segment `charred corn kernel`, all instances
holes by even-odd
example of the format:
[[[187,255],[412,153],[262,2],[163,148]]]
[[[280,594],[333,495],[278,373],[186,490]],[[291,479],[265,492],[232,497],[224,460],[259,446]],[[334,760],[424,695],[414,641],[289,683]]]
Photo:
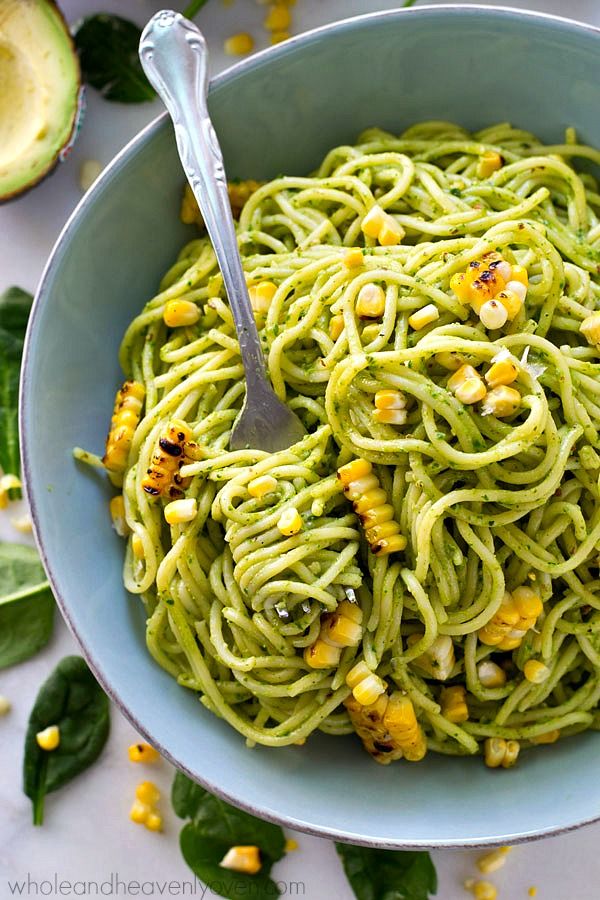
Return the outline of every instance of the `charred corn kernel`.
[[[406,396],[400,391],[388,389],[386,389],[376,392],[374,401],[375,403],[375,407],[380,410],[399,409],[404,409],[406,406]]]
[[[337,471],[337,475],[343,486],[347,487],[353,482],[370,474],[372,470],[372,464],[363,458],[358,458],[341,467]]]
[[[265,28],[269,31],[276,32],[288,29],[291,23],[291,16],[288,7],[283,3],[276,3],[270,6],[268,13],[263,23]]]
[[[110,430],[106,440],[105,454],[102,460],[107,470],[114,473],[122,473],[126,466],[135,430],[140,418],[145,392],[143,385],[133,381],[126,381],[117,392],[111,422]]]
[[[273,492],[277,489],[278,483],[274,477],[269,475],[264,475],[256,478],[249,482],[248,487],[248,493],[255,498],[261,498],[267,494]]]
[[[320,638],[327,643],[335,647],[341,647],[358,646],[362,637],[362,628],[360,624],[345,616],[340,614],[337,611],[324,617],[321,628]]]
[[[371,545],[371,551],[375,556],[380,557],[403,551],[407,545],[407,539],[402,535],[398,533],[385,538],[377,539],[376,543]]]
[[[529,281],[528,274],[526,268],[520,265],[512,265],[511,270],[510,281],[519,282],[527,289]]]
[[[341,648],[332,646],[320,638],[318,638],[313,645],[305,648],[304,653],[304,661],[312,668],[319,669],[332,667],[338,665],[341,655]]]
[[[495,299],[506,309],[508,321],[512,321],[517,316],[523,306],[523,302],[518,294],[512,291],[504,290],[496,294]]]
[[[399,425],[405,424],[407,420],[407,413],[405,409],[375,409],[372,414],[374,420],[382,424]]]
[[[451,351],[446,351],[435,354],[435,359],[438,364],[451,371],[458,371],[462,366],[466,364],[466,359],[462,354]]]
[[[433,678],[439,680],[445,680],[449,678],[455,663],[455,658],[454,645],[451,637],[447,635],[439,635],[426,651],[414,660],[415,664],[425,671]],[[412,639],[411,643],[415,643],[422,638],[422,634],[416,634],[411,636]]]
[[[486,329],[492,330],[501,328],[506,323],[508,316],[507,311],[503,305],[497,300],[493,298],[482,305],[479,311],[479,319]]]
[[[518,378],[518,367],[510,360],[500,360],[492,364],[484,376],[486,381],[491,388],[495,388],[501,386],[506,386],[511,384]]]
[[[136,763],[153,763],[159,760],[160,756],[157,750],[149,744],[145,742],[140,742],[129,746],[128,751],[129,761]]]
[[[136,533],[132,535],[131,541],[131,545],[132,551],[135,557],[139,559],[143,559],[145,555],[144,551],[144,547],[142,538]]]
[[[502,846],[478,858],[477,863],[477,867],[482,874],[490,874],[498,870],[504,866],[508,855],[512,848],[508,846]]]
[[[504,670],[495,663],[489,660],[480,662],[477,668],[477,672],[479,680],[484,687],[491,688],[502,687],[506,682],[506,674]]]
[[[394,509],[389,503],[378,504],[376,506],[362,513],[359,517],[365,529],[369,529],[376,525],[380,525],[393,519],[394,515]]]
[[[145,781],[138,784],[135,791],[136,799],[150,807],[154,807],[160,798],[160,792],[155,784],[149,781]]]
[[[487,151],[482,154],[479,160],[477,167],[477,176],[480,178],[487,178],[495,171],[499,170],[503,164],[503,159],[501,155],[494,151]]]
[[[185,463],[185,444],[191,440],[192,436],[191,430],[187,424],[181,420],[172,420],[159,439],[157,448],[153,455],[150,466],[141,482],[143,490],[152,496],[178,497],[182,494],[181,487],[185,484],[179,473],[179,468]]]
[[[273,298],[277,290],[277,285],[269,281],[264,281],[250,287],[249,294],[252,307],[255,313],[267,313]]]
[[[355,310],[359,318],[379,318],[383,315],[385,308],[385,294],[381,286],[374,283],[366,283],[359,291],[356,302]]]
[[[506,285],[506,291],[511,292],[517,295],[522,303],[525,300],[527,292],[527,287],[522,282],[514,280],[510,280]]]
[[[350,269],[362,266],[364,262],[364,257],[361,248],[355,247],[345,249],[343,257],[343,264]]]
[[[553,730],[546,732],[535,737],[530,738],[530,740],[533,744],[540,745],[551,744],[557,741],[560,737],[560,729],[553,729]]]
[[[451,722],[457,724],[467,721],[469,717],[469,712],[466,700],[466,690],[463,686],[457,685],[442,689],[440,697],[441,709],[442,715]]]
[[[288,838],[285,843],[285,852],[292,852],[297,850],[299,846],[297,841],[294,839]]]
[[[364,217],[361,224],[361,231],[367,236],[376,239],[385,221],[386,214],[382,208],[376,203]]]
[[[166,522],[170,525],[175,525],[193,521],[197,514],[197,502],[195,498],[185,498],[176,500],[169,503],[164,507],[164,515]]]
[[[291,536],[296,534],[302,529],[303,525],[301,516],[296,508],[290,508],[283,511],[277,523],[277,527],[283,536]]]
[[[403,752],[395,742],[384,723],[384,717],[388,704],[387,694],[382,693],[373,704],[366,706],[362,705],[351,695],[344,703],[355,731],[361,739],[366,750],[380,764],[385,765],[403,757]]]
[[[374,673],[370,673],[367,677],[362,680],[353,688],[352,692],[354,697],[357,702],[364,706],[369,706],[375,702],[379,696],[385,692],[386,688],[385,682]]]
[[[346,683],[352,690],[358,683],[372,674],[371,671],[364,661],[361,661],[354,665],[349,671],[346,676]]]
[[[9,700],[4,696],[0,694],[0,716],[6,715],[10,712],[11,708],[11,704]]]
[[[36,742],[40,748],[46,751],[53,751],[60,745],[60,731],[59,727],[55,725],[52,725],[36,733]]]
[[[334,342],[339,338],[342,333],[344,329],[344,319],[343,315],[335,315],[330,319],[329,326],[329,335]]]
[[[338,476],[343,486],[344,493],[347,499],[351,500],[364,528],[373,554],[377,556],[383,556],[406,548],[406,539],[400,533],[400,527],[393,518],[394,512],[393,507],[385,502],[387,498],[369,462],[359,458],[338,469]],[[381,536],[378,532],[376,538],[371,530],[385,523],[392,523]]]
[[[435,304],[428,304],[414,313],[408,318],[408,324],[415,330],[420,330],[435,321],[439,318],[439,310]]]
[[[227,55],[244,55],[252,51],[254,47],[254,40],[250,34],[246,33],[237,33],[226,39],[224,43],[224,50]]]
[[[395,246],[401,242],[405,235],[405,229],[391,216],[386,214],[385,219],[380,229],[377,237],[378,241],[381,246]]]
[[[384,725],[387,729],[395,746],[402,750],[404,758],[408,761],[419,761],[426,755],[427,745],[425,736],[416,716],[412,702],[409,697],[399,692],[394,692],[390,698],[384,716]]]
[[[491,389],[485,396],[481,412],[485,415],[490,414],[500,418],[512,415],[517,412],[521,404],[521,395],[517,389],[505,385],[501,385]]]
[[[131,807],[129,815],[130,819],[137,824],[145,824],[149,814],[149,807],[145,804],[136,799]]]
[[[497,889],[491,882],[485,881],[475,881],[471,880],[465,883],[466,889],[472,892],[475,900],[497,900]]]
[[[532,659],[528,659],[523,668],[524,675],[527,681],[536,684],[541,683],[547,679],[550,673],[550,669],[540,661]]]
[[[580,325],[580,330],[590,345],[596,345],[600,344],[600,311],[585,318]]]
[[[125,514],[125,507],[123,495],[118,495],[111,498],[109,505],[110,512],[113,528],[120,537],[126,537],[130,532],[129,526],[127,524]]]
[[[162,830],[163,821],[161,816],[156,812],[152,811],[147,814],[144,824],[147,829],[151,831],[157,832]]]
[[[170,328],[190,326],[196,324],[200,318],[200,311],[197,305],[189,301],[176,299],[168,302],[165,306],[163,314],[163,318],[166,325]]]

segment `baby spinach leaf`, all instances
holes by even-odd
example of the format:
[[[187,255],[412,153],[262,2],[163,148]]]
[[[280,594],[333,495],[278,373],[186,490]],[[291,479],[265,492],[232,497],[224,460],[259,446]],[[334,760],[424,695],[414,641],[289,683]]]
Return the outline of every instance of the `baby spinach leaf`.
[[[18,394],[21,363],[25,333],[33,296],[17,287],[11,287],[0,296],[0,467],[4,472],[20,476],[20,462],[18,432]],[[11,492],[11,498],[19,497],[19,492]]]
[[[247,896],[274,897],[279,894],[278,888],[269,876],[274,863],[284,855],[285,838],[281,827],[263,821],[234,807],[214,796],[181,773],[177,773],[172,787],[172,804],[177,815],[191,820],[183,828],[180,837],[180,845],[184,859],[193,872],[215,893],[226,898],[236,898],[242,895]],[[232,871],[221,867],[220,863],[230,848],[239,845],[257,845],[261,851],[262,866],[259,872],[254,875]]]
[[[63,659],[40,689],[30,716],[26,737],[23,768],[24,792],[32,800],[34,825],[41,825],[43,821],[45,795],[61,787],[82,772],[96,760],[105,745],[109,733],[110,717],[108,700],[83,659],[77,656],[68,656]],[[54,751],[44,751],[37,745],[36,734],[52,724],[60,728],[60,744]]]
[[[342,861],[345,872],[357,900],[426,900],[437,892],[437,875],[428,852],[382,850],[337,843],[336,848]]]
[[[45,573],[37,553],[33,548],[12,543],[0,543],[0,669],[10,666],[29,658],[45,645],[52,634],[55,604]]]

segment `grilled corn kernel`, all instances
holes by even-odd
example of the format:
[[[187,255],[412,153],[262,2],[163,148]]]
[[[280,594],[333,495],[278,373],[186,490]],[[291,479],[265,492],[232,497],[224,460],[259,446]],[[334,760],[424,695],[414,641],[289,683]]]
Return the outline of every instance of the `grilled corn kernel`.
[[[533,744],[540,745],[551,744],[557,741],[560,737],[560,729],[554,729],[547,732],[541,734],[535,737],[531,737],[530,740]]]
[[[277,523],[277,527],[283,536],[291,536],[296,534],[302,529],[303,525],[302,519],[297,509],[292,507],[283,511]]]
[[[36,733],[36,742],[40,748],[46,751],[53,751],[60,745],[60,731],[59,727],[55,725],[52,725]]]
[[[335,315],[330,319],[329,326],[329,335],[332,340],[335,341],[339,338],[342,333],[344,329],[344,319],[343,315]]]
[[[149,814],[149,807],[145,804],[136,799],[131,807],[129,815],[130,819],[137,824],[145,824]]]
[[[150,811],[147,816],[143,824],[144,824],[147,829],[154,832],[157,832],[162,830],[163,821],[161,815],[154,811]]]
[[[511,361],[506,359],[500,360],[492,364],[484,376],[486,381],[491,388],[495,388],[501,386],[506,386],[511,384],[518,378],[518,367]]]
[[[153,497],[162,496],[174,498],[181,496],[181,487],[185,484],[179,473],[179,469],[185,461],[185,444],[191,440],[192,436],[191,430],[185,422],[176,419],[171,421],[158,440],[158,445],[152,457],[151,464],[143,478],[141,484],[144,491]]]
[[[467,721],[469,717],[469,712],[466,700],[466,690],[463,686],[457,685],[442,689],[440,697],[441,711],[443,716],[451,722],[457,724]]]
[[[263,314],[268,311],[273,298],[277,290],[277,285],[269,281],[265,281],[249,287],[249,294],[252,307],[255,313]]]
[[[512,321],[517,316],[523,306],[523,302],[518,294],[512,291],[504,290],[496,294],[495,299],[506,309],[508,321]]]
[[[373,238],[377,238],[383,224],[384,224],[386,215],[383,209],[376,203],[364,217],[361,224],[361,229],[366,236]]]
[[[189,301],[176,299],[167,302],[163,314],[163,318],[166,325],[171,328],[189,326],[196,324],[200,318],[200,310],[196,304]]]
[[[195,498],[187,498],[173,501],[167,504],[164,509],[164,515],[166,522],[170,525],[174,525],[181,524],[192,521],[197,515],[197,502]]]
[[[338,477],[344,487],[348,487],[353,482],[370,474],[372,470],[372,464],[363,458],[358,458],[339,468],[337,472]]]
[[[394,692],[390,698],[384,716],[384,725],[388,730],[395,745],[402,750],[404,757],[407,761],[420,761],[427,753],[427,742],[422,729],[416,717],[413,704],[409,697],[399,692]]]
[[[368,706],[374,703],[381,694],[385,693],[386,687],[385,682],[374,673],[370,673],[367,677],[363,679],[353,688],[352,692],[355,700],[363,706]]]
[[[362,266],[364,262],[364,257],[361,248],[355,247],[345,249],[343,257],[343,264],[350,269]]]
[[[145,781],[138,784],[135,793],[136,799],[150,807],[155,806],[160,798],[160,792],[154,783],[149,781]]]
[[[501,328],[506,323],[508,316],[506,308],[497,300],[494,298],[483,303],[479,311],[479,319],[486,329],[492,330]]]
[[[135,430],[139,421],[145,390],[142,384],[132,381],[126,381],[116,394],[110,430],[106,440],[105,454],[102,461],[109,472],[120,473],[125,469]]]
[[[539,684],[546,680],[550,673],[550,669],[540,661],[532,659],[528,659],[523,668],[523,672],[526,679],[528,681],[535,684]]]
[[[394,510],[391,504],[385,503],[379,504],[359,515],[361,522],[365,529],[369,529],[376,525],[380,525],[393,519],[394,515]]]
[[[375,409],[372,414],[373,417],[378,423],[394,425],[404,425],[407,420],[407,413],[405,409]]]
[[[391,216],[386,213],[386,217],[379,231],[378,237],[378,241],[381,246],[395,246],[401,242],[405,235],[405,229]]]
[[[600,345],[600,311],[592,314],[583,320],[580,326],[580,330],[590,345]]]
[[[490,414],[500,418],[510,416],[517,412],[521,404],[521,394],[514,388],[505,385],[501,385],[490,390],[485,397],[481,410],[484,415]]]
[[[407,545],[407,539],[402,535],[397,533],[388,537],[377,539],[376,543],[371,545],[371,551],[376,557],[380,557],[388,555],[392,553],[403,551]]]
[[[435,321],[439,318],[439,310],[435,304],[428,304],[414,313],[408,318],[408,324],[415,330],[420,330]]]
[[[465,273],[455,273],[450,280],[450,287],[453,291],[458,299],[463,303],[468,303],[470,299],[470,285]]]
[[[379,318],[383,315],[385,308],[385,293],[381,286],[374,283],[367,283],[360,289],[357,297],[355,309],[359,318]]]
[[[129,745],[128,751],[129,761],[136,763],[153,763],[160,759],[158,751],[149,744],[144,742]]]
[[[137,533],[133,533],[131,540],[131,548],[133,553],[136,558],[141,559],[145,557],[143,541],[141,537]]]
[[[315,669],[328,668],[338,665],[341,655],[341,648],[332,646],[320,638],[318,638],[313,645],[305,648],[304,653],[304,660],[310,667]]]
[[[502,868],[506,862],[507,856],[512,848],[508,846],[502,846],[480,857],[477,861],[477,866],[480,872],[484,874],[490,874]]]
[[[510,279],[507,280],[520,283],[527,289],[529,282],[528,273],[525,267],[519,265],[515,265],[511,267],[511,272]]]
[[[127,524],[125,514],[125,507],[123,495],[118,495],[111,498],[109,505],[110,512],[113,528],[120,537],[126,537],[130,532],[129,526]]]
[[[380,391],[376,392],[374,400],[376,408],[380,410],[391,410],[404,409],[406,406],[406,396],[400,391],[388,389],[385,389]]]
[[[238,33],[231,36],[224,41],[224,50],[227,55],[244,55],[252,51],[254,44],[254,40],[250,34],[246,33]]]
[[[494,151],[486,151],[481,156],[477,166],[477,176],[480,178],[487,178],[495,171],[499,170],[503,164],[503,159],[501,155]]]
[[[0,716],[6,715],[10,712],[11,708],[11,704],[9,700],[4,696],[0,694]]]
[[[255,498],[261,498],[267,494],[273,492],[277,489],[278,483],[274,477],[269,475],[264,475],[256,478],[249,482],[248,487],[248,493]]]
[[[220,867],[237,872],[253,875],[260,871],[262,865],[259,848],[255,846],[240,845],[231,847],[219,864]]]
[[[388,696],[384,693],[378,697],[374,704],[363,706],[351,695],[344,702],[354,730],[361,739],[366,750],[379,764],[386,765],[397,759],[402,758],[403,753],[398,744],[393,738],[384,724],[384,717],[388,704]]]
[[[506,682],[506,673],[502,668],[492,661],[486,660],[480,663],[477,667],[477,673],[479,680],[484,687],[489,688],[503,687]]]
[[[343,647],[358,646],[362,637],[362,629],[361,624],[342,614],[337,611],[323,617],[320,634],[320,639],[335,647]]]
[[[527,287],[522,282],[514,280],[510,280],[506,285],[506,291],[516,294],[520,298],[521,302],[524,302],[527,292]]]

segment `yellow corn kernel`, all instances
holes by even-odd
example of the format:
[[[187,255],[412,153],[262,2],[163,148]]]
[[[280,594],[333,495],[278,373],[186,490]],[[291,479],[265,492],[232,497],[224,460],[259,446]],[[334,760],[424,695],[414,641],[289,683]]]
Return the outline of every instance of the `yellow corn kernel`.
[[[305,648],[304,653],[304,661],[312,668],[319,669],[332,667],[338,665],[341,655],[341,648],[333,646],[318,638],[313,645]]]
[[[277,527],[283,536],[291,536],[296,534],[302,529],[303,525],[302,518],[297,509],[292,507],[283,511],[277,523]]]
[[[527,294],[527,288],[521,281],[511,280],[507,282],[505,288],[506,292],[512,293],[518,296],[522,303],[524,302]]]
[[[263,475],[251,480],[248,485],[248,493],[255,498],[261,498],[267,494],[273,492],[277,489],[278,483],[274,477],[269,475]]]
[[[477,370],[472,366],[468,364],[464,364],[448,379],[447,386],[448,390],[454,393],[467,379],[480,379],[480,376]]]
[[[268,31],[275,32],[282,31],[288,29],[291,23],[291,17],[288,7],[283,3],[276,3],[270,6],[268,13],[264,21],[264,26]]]
[[[141,537],[136,533],[132,535],[131,542],[131,548],[133,553],[136,558],[141,559],[145,557],[143,541]]]
[[[361,230],[366,236],[377,239],[382,226],[384,224],[386,215],[383,209],[376,203],[364,217],[361,224]]]
[[[537,887],[535,886],[530,886],[528,889],[528,896],[534,899],[537,895]]]
[[[450,287],[458,299],[463,303],[468,303],[470,299],[470,284],[466,277],[465,273],[455,273],[450,280]]]
[[[364,528],[369,529],[376,525],[380,525],[393,519],[394,515],[394,510],[390,503],[384,503],[370,509],[359,515],[359,517]]]
[[[129,815],[130,819],[137,824],[145,824],[150,812],[149,807],[145,804],[136,799],[131,807]]]
[[[523,300],[513,291],[503,290],[496,294],[495,299],[506,309],[508,321],[512,321],[518,314],[523,306]]]
[[[362,623],[363,617],[363,613],[361,608],[357,602],[352,602],[348,600],[343,600],[338,606],[336,612],[345,617],[358,624]]]
[[[256,846],[241,846],[233,846],[226,854],[219,864],[223,868],[238,872],[252,875],[260,871],[262,865],[259,848]]]
[[[502,846],[480,857],[477,861],[477,867],[482,874],[490,874],[502,868],[506,862],[506,859],[512,848],[508,846]]]
[[[384,716],[384,725],[388,730],[395,744],[401,748],[406,761],[419,761],[425,756],[427,749],[427,743],[422,729],[416,717],[413,704],[409,697],[399,692],[394,692],[390,698]]]
[[[197,514],[197,502],[195,498],[186,498],[173,501],[167,504],[164,509],[164,515],[166,522],[170,525],[174,525],[186,523],[194,520]]]
[[[113,473],[121,473],[125,469],[135,429],[140,417],[145,391],[144,386],[140,383],[127,380],[117,392],[111,420],[110,430],[106,440],[105,454],[102,460],[106,469]]]
[[[540,661],[532,659],[528,659],[523,668],[523,672],[526,680],[532,683],[537,684],[541,683],[547,679],[550,673],[550,669]]]
[[[440,635],[434,641],[428,649],[420,656],[414,660],[415,664],[424,670],[433,678],[439,680],[445,680],[449,678],[455,663],[455,658],[454,645],[451,637],[447,635]],[[411,636],[414,643],[422,637],[421,633]]]
[[[259,182],[252,179],[248,179],[240,181],[231,181],[227,183],[228,194],[233,216],[238,219],[243,208],[250,196],[258,190],[264,182]]]
[[[294,839],[288,838],[285,843],[285,852],[292,852],[298,850],[299,846],[298,842]]]
[[[144,742],[129,745],[128,751],[129,761],[136,763],[154,763],[160,759],[160,755],[156,749],[149,744]]]
[[[580,330],[590,345],[596,346],[600,344],[600,311],[592,314],[584,319],[580,325]]]
[[[277,290],[277,285],[269,281],[265,281],[249,287],[249,294],[252,307],[254,312],[259,314],[263,314],[267,312],[274,296]]]
[[[160,798],[160,792],[155,784],[149,781],[145,781],[138,784],[135,792],[136,798],[141,803],[149,807],[154,807]]]
[[[440,696],[441,711],[443,716],[451,722],[457,724],[467,721],[469,717],[469,712],[466,700],[466,690],[462,685],[457,685],[442,689]]]
[[[408,324],[415,330],[420,330],[435,321],[439,318],[439,310],[435,304],[428,304],[414,313],[408,318]]]
[[[345,679],[347,686],[353,689],[358,683],[372,674],[371,671],[364,661],[360,661],[351,668],[347,674]]]
[[[110,513],[112,521],[112,525],[117,534],[121,537],[126,537],[130,532],[129,526],[127,524],[125,516],[125,507],[123,495],[118,495],[111,498],[109,505]]]
[[[506,741],[501,738],[487,738],[484,744],[484,754],[485,762],[488,767],[495,768],[501,766],[505,756],[506,750]]]
[[[162,817],[156,811],[150,811],[147,816],[144,823],[143,823],[148,830],[155,832],[161,831],[163,823]]]
[[[402,392],[395,390],[386,389],[376,392],[374,400],[376,408],[380,410],[399,409],[404,409],[406,406],[406,397]]]
[[[487,660],[480,662],[477,668],[477,673],[479,680],[484,687],[491,688],[501,687],[505,685],[506,681],[506,673],[502,668],[492,661]]]
[[[511,275],[509,280],[519,282],[527,288],[529,282],[527,269],[520,265],[513,265],[511,268]]]
[[[512,592],[512,600],[519,614],[522,619],[531,619],[536,620],[543,610],[543,603],[538,593],[531,588],[524,586],[516,587]]]
[[[379,696],[385,692],[386,688],[385,682],[374,673],[370,673],[367,677],[363,679],[353,688],[352,692],[355,699],[358,703],[364,706],[369,706],[375,702]]]
[[[190,326],[196,324],[200,317],[200,311],[198,307],[195,303],[189,301],[176,299],[168,302],[165,306],[163,314],[163,318],[166,325],[171,328]]]
[[[7,715],[10,711],[12,707],[10,702],[6,696],[0,695],[0,717]]]
[[[458,371],[462,366],[466,364],[466,359],[462,354],[451,351],[446,351],[435,354],[435,361],[443,367],[451,371]]]
[[[405,409],[375,409],[372,413],[374,420],[381,424],[400,425],[404,425],[407,420],[407,413]]]
[[[337,472],[338,477],[344,487],[348,487],[353,482],[370,474],[372,470],[372,464],[363,458],[358,458],[339,468]]]
[[[495,171],[499,170],[503,164],[503,159],[501,155],[494,151],[487,151],[482,154],[479,160],[477,167],[477,176],[480,178],[487,178]]]
[[[470,879],[465,882],[465,888],[471,892],[476,900],[497,900],[497,888],[490,882],[481,880],[477,881]]]
[[[505,359],[496,362],[491,365],[489,370],[485,374],[485,380],[492,389],[500,386],[506,386],[511,384],[518,378],[518,368],[511,360]]]
[[[250,34],[246,33],[238,33],[231,36],[224,41],[224,50],[227,55],[244,55],[252,51],[254,44],[254,40]]]
[[[461,402],[465,404],[473,404],[480,401],[486,394],[486,387],[477,370],[470,365],[466,364],[456,371],[449,379],[447,383],[447,387],[456,397]]]
[[[347,499],[353,502],[353,503],[367,493],[380,486],[377,476],[373,472],[365,477],[357,479],[344,488],[344,493]]]
[[[182,223],[190,225],[197,223],[199,212],[198,205],[190,185],[186,182],[183,192],[180,209],[180,218]]]
[[[508,768],[515,765],[520,751],[520,743],[515,740],[508,740],[506,743],[506,748],[504,758],[502,762],[502,768]]]
[[[358,646],[362,637],[362,629],[361,624],[338,612],[339,608],[335,612],[323,617],[320,635],[320,639],[335,647],[343,647]]]
[[[361,248],[357,247],[352,247],[345,250],[342,260],[344,265],[349,269],[361,267],[364,262],[364,256]]]
[[[403,551],[407,545],[407,539],[402,535],[398,533],[388,537],[379,539],[376,544],[371,546],[371,551],[376,557],[380,557],[388,555],[392,553]]]
[[[502,328],[506,322],[508,317],[506,309],[497,299],[493,298],[483,303],[479,311],[479,319],[486,329],[491,330]]]
[[[383,315],[385,308],[385,294],[381,286],[374,283],[366,283],[359,291],[356,302],[355,310],[359,318],[379,318]]]
[[[560,729],[554,729],[539,735],[535,737],[530,738],[531,743],[538,745],[552,744],[557,741],[560,737]]]
[[[385,213],[385,219],[382,224],[377,237],[378,241],[381,246],[395,246],[401,242],[405,235],[405,229],[391,216]]]
[[[60,731],[59,727],[55,725],[52,725],[36,733],[36,742],[40,748],[46,751],[53,751],[60,745]]]
[[[271,45],[275,45],[283,42],[289,39],[290,35],[290,31],[275,31],[271,33],[270,40]]]
[[[335,315],[330,319],[329,326],[329,335],[334,342],[339,338],[342,333],[344,329],[344,319],[343,315]]]
[[[492,389],[486,394],[481,410],[484,415],[490,414],[500,418],[510,416],[517,412],[521,404],[521,394],[514,388],[505,385],[501,385]]]

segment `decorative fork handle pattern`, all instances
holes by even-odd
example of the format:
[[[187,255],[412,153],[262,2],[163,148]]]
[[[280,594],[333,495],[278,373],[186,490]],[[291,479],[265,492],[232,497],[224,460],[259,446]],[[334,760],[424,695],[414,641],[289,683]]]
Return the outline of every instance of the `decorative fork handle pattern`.
[[[241,263],[228,194],[222,152],[210,118],[206,101],[208,84],[208,54],[205,39],[198,28],[180,14],[169,10],[163,10],[155,15],[144,29],[140,44],[140,58],[147,77],[165,104],[173,121],[178,151],[187,177],[199,206],[216,255],[232,310],[245,371],[248,393],[258,392],[268,384],[263,355]]]

